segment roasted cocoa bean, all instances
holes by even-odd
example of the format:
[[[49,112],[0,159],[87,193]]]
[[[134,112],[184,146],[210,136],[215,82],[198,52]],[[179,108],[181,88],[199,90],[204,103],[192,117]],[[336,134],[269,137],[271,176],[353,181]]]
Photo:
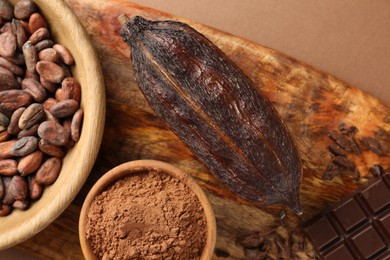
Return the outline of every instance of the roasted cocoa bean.
[[[12,146],[18,141],[14,139],[5,142],[1,142],[0,145],[0,159],[7,159],[12,157],[11,150]]]
[[[29,128],[24,129],[19,132],[17,136],[18,139],[20,139],[24,137],[31,136],[36,136],[37,134],[37,130],[39,126],[39,124],[36,124],[34,125]]]
[[[11,176],[12,176],[18,173],[17,168],[18,163],[15,160],[11,159],[2,159],[4,160],[0,160],[0,175]]]
[[[36,65],[37,67],[38,58],[38,54],[35,48],[32,44],[31,41],[27,41],[23,46],[22,48],[23,54],[25,58],[26,69],[32,73],[36,73],[37,72]]]
[[[5,0],[0,0],[0,17],[4,19],[5,20],[11,20],[13,17],[13,6]]]
[[[0,114],[0,132],[4,131],[9,125],[10,121],[9,119],[5,114],[1,113]]]
[[[8,69],[2,66],[0,66],[0,76],[3,75],[5,75],[9,77],[14,78],[14,74]],[[0,79],[0,89],[1,87],[1,86],[3,83],[2,84],[3,80],[4,79]]]
[[[26,109],[20,117],[18,125],[20,129],[27,129],[40,122],[45,118],[45,115],[44,110],[42,105],[38,103],[34,103],[29,106]]]
[[[20,109],[15,110],[11,117],[9,126],[8,126],[7,130],[9,134],[13,135],[17,135],[21,130],[18,125],[19,125],[19,120],[21,116],[25,110],[26,108],[24,107],[18,108]]]
[[[0,91],[0,111],[13,111],[21,107],[24,107],[29,105],[32,101],[32,97],[26,92],[22,90],[13,90],[15,89],[10,90]]]
[[[9,186],[8,191],[13,197],[14,200],[23,200],[27,197],[28,193],[28,185],[26,180],[24,177],[17,175],[16,175],[12,177],[11,182]]]
[[[8,90],[13,89],[18,89],[20,88],[20,84],[19,83],[14,77],[12,73],[11,72],[11,76],[3,73],[1,74],[0,75],[0,91]],[[1,67],[1,69],[10,71],[8,69]]]
[[[62,163],[60,158],[53,157],[51,158],[50,158],[42,164],[42,165],[38,170],[35,176],[36,181],[38,184],[45,185],[49,185],[53,183],[58,178],[61,168]]]
[[[71,124],[72,120],[71,119],[67,119],[63,121],[63,126],[67,133],[68,133],[69,139],[66,145],[65,146],[66,148],[70,148],[74,146],[75,142],[74,141],[71,137]]]
[[[37,7],[35,3],[33,1],[27,0],[20,0],[14,7],[14,14],[17,19],[25,20],[29,18],[33,13],[37,11]]]
[[[26,156],[27,155],[35,151],[38,147],[38,140],[36,137],[32,136],[26,136],[28,137],[24,137],[16,141],[17,142],[13,144],[10,151],[11,155],[18,157]]]
[[[43,160],[44,155],[42,151],[38,150],[22,158],[17,165],[17,169],[21,176],[25,176],[29,174],[33,173],[38,170]]]
[[[51,48],[54,44],[54,41],[50,39],[45,39],[47,40],[43,40],[39,42],[34,46],[36,50],[38,53],[43,50],[47,48]]]
[[[63,93],[62,95],[63,99],[73,99],[78,102],[80,102],[81,98],[81,88],[78,82],[75,78],[71,77],[68,77],[64,79],[61,84],[61,88]]]
[[[43,60],[53,62],[57,62],[59,58],[57,52],[52,48],[47,48],[39,52],[38,56],[39,60]]]
[[[24,74],[24,70],[15,63],[14,62],[9,60],[2,57],[0,57],[0,66],[6,68],[16,75],[21,76],[25,75]]]
[[[41,123],[38,129],[38,133],[39,137],[46,140],[50,143],[56,145],[65,145],[67,144],[69,139],[69,135],[67,131],[65,130],[63,126],[54,121],[46,121],[42,123]]]
[[[61,83],[62,81],[65,77],[65,72],[60,66],[55,63],[48,61],[39,61],[36,65],[36,69],[40,76],[49,81],[53,83]]]
[[[45,19],[41,14],[36,12],[31,15],[29,19],[29,30],[30,34],[32,34],[40,28],[45,27],[47,28],[48,27],[47,23]]]
[[[50,111],[51,114],[57,118],[64,118],[72,115],[78,110],[79,106],[78,102],[75,102],[77,101],[70,99],[66,99],[68,100],[64,100],[60,101],[52,106],[49,111]]]
[[[0,35],[0,47],[1,45],[0,52],[0,56],[5,57],[10,57],[14,56],[17,47],[17,43],[16,36],[11,32],[5,32],[1,34]]]
[[[44,87],[35,79],[33,78],[26,78],[21,81],[21,83],[22,89],[32,96],[33,100],[40,103],[45,101],[47,97],[47,94]]]
[[[58,103],[58,100],[55,99],[50,97],[51,98],[46,99],[43,103],[42,105],[44,109],[49,110],[50,110],[50,109],[54,104]]]
[[[56,100],[61,101],[66,100],[66,98],[64,98],[63,94],[63,90],[62,88],[58,88],[56,91],[54,96]]]
[[[28,178],[29,196],[30,199],[34,200],[38,200],[41,196],[43,192],[43,187],[39,184],[37,183],[34,175],[29,175]]]
[[[12,22],[14,32],[16,36],[17,46],[20,50],[24,44],[27,40],[27,35],[20,21],[21,20],[13,19]]]
[[[61,158],[64,157],[65,153],[62,147],[50,143],[46,140],[44,139],[40,139],[39,144],[39,149],[44,153],[50,156],[55,157]]]
[[[72,139],[77,143],[80,137],[81,126],[83,117],[83,111],[84,110],[80,109],[76,111],[72,119],[71,126],[71,135]]]
[[[12,177],[8,176],[3,176],[2,181],[3,179],[4,189],[4,196],[2,202],[4,204],[10,205],[11,204],[14,202],[14,198],[12,193],[9,190],[12,179]]]
[[[60,44],[55,44],[53,47],[53,49],[55,49],[61,61],[65,63],[67,65],[73,65],[74,63],[74,59],[72,55],[66,47]]]
[[[45,88],[46,91],[50,93],[54,93],[56,91],[57,87],[57,85],[56,84],[46,80],[44,78],[40,77],[40,81],[41,85]]]
[[[49,110],[45,109],[44,110],[46,120],[44,121],[56,121],[54,122],[60,123],[60,120],[55,117],[51,114]]]
[[[30,36],[29,41],[30,41],[32,45],[34,45],[41,41],[49,38],[50,36],[49,30],[47,28],[43,27],[37,30]]]
[[[3,142],[8,141],[10,139],[10,135],[7,131],[4,131],[0,132],[0,143]]]

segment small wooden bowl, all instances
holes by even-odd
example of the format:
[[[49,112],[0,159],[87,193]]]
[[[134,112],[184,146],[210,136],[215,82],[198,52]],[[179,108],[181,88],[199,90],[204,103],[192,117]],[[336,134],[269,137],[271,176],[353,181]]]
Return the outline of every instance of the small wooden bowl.
[[[52,36],[55,41],[62,44],[68,48],[74,56],[76,65],[72,69],[73,75],[80,83],[82,91],[81,107],[84,111],[84,117],[82,131],[80,139],[73,148],[69,150],[64,159],[61,173],[54,184],[46,188],[41,199],[36,202],[26,211],[14,210],[9,216],[0,218],[0,250],[16,245],[31,237],[46,227],[60,215],[70,204],[85,182],[96,159],[103,135],[105,114],[105,98],[103,78],[99,61],[90,41],[89,37],[73,12],[62,0],[51,1],[41,0],[33,0],[39,7],[41,12],[49,23]],[[12,4],[16,4],[19,0],[9,0]]]
[[[155,170],[166,173],[178,179],[188,186],[193,193],[197,196],[204,210],[207,224],[207,239],[205,247],[201,256],[202,260],[211,259],[214,251],[216,236],[216,223],[213,210],[204,192],[191,176],[170,164],[154,160],[138,160],[122,164],[114,168],[101,177],[92,188],[88,194],[83,204],[79,220],[79,237],[82,250],[86,259],[97,259],[89,243],[86,238],[86,224],[88,211],[95,197],[101,193],[105,189],[117,180],[126,176],[152,170]]]

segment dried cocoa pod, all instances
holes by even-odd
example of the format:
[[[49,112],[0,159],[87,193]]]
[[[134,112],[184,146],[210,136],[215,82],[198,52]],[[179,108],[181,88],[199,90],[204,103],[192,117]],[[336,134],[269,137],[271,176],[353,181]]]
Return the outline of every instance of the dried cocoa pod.
[[[80,136],[81,127],[83,116],[83,110],[81,109],[79,109],[74,115],[71,122],[71,135],[72,139],[76,142],[79,140]]]
[[[10,90],[0,91],[0,111],[13,111],[21,107],[22,107],[26,106],[30,104],[32,100],[31,96],[26,92],[22,90]]]
[[[48,61],[39,61],[36,65],[36,69],[40,76],[49,81],[53,83],[61,83],[62,81],[65,77],[65,72],[58,64]]]
[[[44,119],[45,115],[42,105],[38,103],[34,103],[27,107],[26,109],[20,117],[18,125],[20,129],[27,129],[40,122]]]
[[[36,151],[22,158],[17,165],[17,171],[22,175],[20,176],[25,176],[29,174],[34,173],[40,166],[43,160],[43,156],[44,156],[43,152],[39,150]]]
[[[15,52],[17,48],[17,40],[15,35],[11,32],[5,32],[1,34],[0,35],[0,47],[1,45],[0,52],[0,56],[5,57],[10,57],[14,56]]]
[[[13,135],[17,135],[21,130],[18,125],[19,125],[19,120],[21,116],[25,110],[26,108],[24,107],[18,108],[20,109],[15,110],[11,117],[9,126],[8,126],[7,130],[9,134]]]
[[[67,131],[65,130],[63,126],[58,123],[54,121],[46,121],[42,123],[41,123],[38,129],[38,133],[39,137],[46,140],[50,143],[56,145],[65,145],[67,144],[69,139],[69,135]]]
[[[59,58],[57,52],[52,48],[46,48],[39,52],[38,55],[39,60],[43,60],[53,62],[57,62]]]
[[[25,156],[35,151],[38,147],[38,139],[34,136],[26,136],[16,141],[12,146],[10,151],[11,155],[19,157]]]
[[[81,98],[81,89],[80,85],[76,79],[72,77],[67,77],[62,81],[61,86],[62,92],[62,97],[65,99],[73,99],[78,102],[80,102]]]
[[[9,75],[7,75],[3,73],[4,74],[0,74],[0,91],[8,90],[13,89],[18,89],[20,88],[20,84],[19,83],[13,76],[13,74]],[[3,68],[1,69],[8,70],[4,68]]]
[[[62,163],[60,158],[53,157],[48,159],[48,160],[44,162],[37,172],[35,176],[35,179],[38,184],[45,185],[49,185],[53,183],[57,179],[60,172],[61,167]]]
[[[36,12],[37,13],[34,13],[30,16],[28,26],[29,26],[29,30],[30,34],[32,34],[40,28],[45,27],[47,28],[48,27],[47,23],[45,19],[41,14]]]
[[[60,44],[55,44],[53,47],[54,51],[55,49],[61,61],[65,63],[66,65],[70,65],[74,64],[74,59],[72,55],[66,47]]]
[[[50,156],[55,157],[61,158],[64,157],[65,153],[62,147],[57,145],[52,144],[48,141],[44,139],[40,139],[39,143],[38,145],[40,150],[44,153]]]
[[[31,72],[31,73],[35,73],[37,72],[36,67],[38,60],[38,54],[35,48],[32,44],[31,41],[27,41],[23,46],[22,49],[25,60],[27,70]]]
[[[0,159],[7,159],[12,157],[11,150],[12,146],[18,141],[14,139],[12,140],[11,140],[3,142],[0,143]]]
[[[21,20],[13,19],[12,22],[13,29],[16,36],[17,46],[17,47],[21,49],[23,45],[24,45],[27,40],[27,35],[20,21]]]
[[[26,78],[21,81],[21,83],[22,89],[28,93],[29,94],[30,94],[34,101],[39,102],[43,102],[46,100],[47,96],[47,94],[44,87],[35,79],[33,78]]]
[[[34,175],[30,175],[29,174],[28,179],[29,197],[30,199],[35,200],[39,199],[41,196],[43,192],[43,187],[39,184],[37,183]]]
[[[15,160],[11,159],[7,159],[3,160],[0,160],[0,175],[11,176],[12,176],[18,173],[17,167],[18,163]]]
[[[0,0],[0,17],[4,19],[5,20],[11,20],[13,17],[13,6],[5,0]]]
[[[121,30],[121,35],[131,48],[131,57],[138,85],[151,106],[169,125],[173,132],[186,143],[201,162],[230,189],[242,197],[255,203],[264,204],[275,204],[287,206],[295,213],[301,213],[299,194],[302,170],[301,163],[297,149],[287,128],[268,99],[258,92],[246,75],[220,50],[205,37],[187,25],[173,21],[149,21],[138,16],[128,20],[122,16],[121,20],[124,25]]]
[[[21,0],[23,1],[19,1],[14,7],[14,14],[17,19],[19,19],[24,20],[29,18],[33,13],[37,11],[37,7],[35,3],[33,1],[29,0]]]
[[[59,118],[64,118],[72,115],[78,110],[79,106],[78,102],[72,99],[66,99],[68,100],[64,100],[60,101],[52,106],[49,111],[54,117]]]

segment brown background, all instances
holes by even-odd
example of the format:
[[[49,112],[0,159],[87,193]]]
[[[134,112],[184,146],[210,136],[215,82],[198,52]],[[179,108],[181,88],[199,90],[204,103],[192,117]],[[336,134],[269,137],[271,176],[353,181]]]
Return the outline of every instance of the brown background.
[[[386,0],[371,1],[367,0],[333,0],[321,1],[305,0],[295,1],[280,0],[276,1],[270,0],[188,0],[184,1],[172,0],[134,0],[133,2],[158,9],[205,24],[232,34],[237,35],[263,45],[277,50],[331,74],[352,84],[372,94],[390,105],[390,1]],[[0,253],[0,259],[17,259],[14,257],[22,257],[27,260],[24,255],[19,255],[13,248]]]

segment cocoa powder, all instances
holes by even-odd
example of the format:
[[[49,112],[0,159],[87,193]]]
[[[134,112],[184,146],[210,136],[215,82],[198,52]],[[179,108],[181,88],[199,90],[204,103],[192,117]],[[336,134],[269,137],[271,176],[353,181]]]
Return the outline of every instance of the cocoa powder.
[[[196,195],[181,181],[163,172],[151,171],[137,174],[120,179],[106,189],[94,199],[89,209],[86,226],[86,236],[96,256],[102,259],[199,259],[205,246],[207,229],[204,211]]]

